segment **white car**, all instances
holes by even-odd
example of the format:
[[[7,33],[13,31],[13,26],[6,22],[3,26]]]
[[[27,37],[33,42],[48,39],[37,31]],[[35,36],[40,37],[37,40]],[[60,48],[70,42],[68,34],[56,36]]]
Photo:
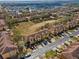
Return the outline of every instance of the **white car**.
[[[68,35],[69,33],[71,36],[72,33],[68,31]]]
[[[75,37],[79,37],[79,34],[75,36]]]
[[[56,46],[55,48],[51,49],[54,51],[57,50]]]
[[[27,53],[24,57],[24,59],[25,59],[31,56],[31,53]]]
[[[57,48],[61,48],[61,45],[58,45]]]

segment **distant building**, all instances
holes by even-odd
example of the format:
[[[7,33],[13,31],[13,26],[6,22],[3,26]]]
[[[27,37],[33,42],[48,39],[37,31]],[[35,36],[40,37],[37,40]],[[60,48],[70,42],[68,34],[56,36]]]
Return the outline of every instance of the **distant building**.
[[[0,12],[2,12],[2,8],[3,8],[0,4]]]

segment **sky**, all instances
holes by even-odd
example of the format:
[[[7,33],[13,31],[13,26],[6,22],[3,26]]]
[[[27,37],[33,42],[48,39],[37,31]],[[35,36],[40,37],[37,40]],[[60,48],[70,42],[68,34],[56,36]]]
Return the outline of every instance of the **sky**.
[[[0,0],[1,1],[72,1],[70,0]]]

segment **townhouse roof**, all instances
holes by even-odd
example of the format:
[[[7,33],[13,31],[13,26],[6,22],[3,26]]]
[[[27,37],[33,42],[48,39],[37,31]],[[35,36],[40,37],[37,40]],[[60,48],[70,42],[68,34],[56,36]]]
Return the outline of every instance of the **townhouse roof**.
[[[0,26],[5,25],[5,23],[4,19],[0,19]]]
[[[17,48],[17,46],[13,44],[13,43],[10,39],[9,33],[5,31],[1,32],[0,33],[0,54],[5,54],[3,53],[9,52]]]

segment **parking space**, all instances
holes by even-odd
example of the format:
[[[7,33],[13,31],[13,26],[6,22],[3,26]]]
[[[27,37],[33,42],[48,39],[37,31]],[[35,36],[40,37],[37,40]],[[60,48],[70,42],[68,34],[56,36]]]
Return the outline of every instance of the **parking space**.
[[[62,33],[59,35],[55,37],[54,35],[53,38],[51,38],[51,40],[48,41],[48,40],[46,41],[46,40],[42,41],[40,45],[43,47],[38,46],[37,48],[39,48],[39,50],[36,49],[36,50],[34,50],[35,52],[33,53],[34,55],[38,55],[38,53],[35,53],[35,52],[39,51],[39,55],[40,55],[40,53],[43,53],[50,49],[50,50],[56,51],[57,52],[57,54],[60,54],[64,49],[66,49],[67,47],[70,46],[71,43],[74,43],[76,41],[72,40],[74,36],[78,35],[77,38],[79,35],[78,34],[79,34],[78,32],[79,32],[79,30],[78,31],[77,30],[76,31],[67,31],[67,32]],[[57,39],[59,42],[61,42],[61,43],[57,43],[57,42],[56,43],[55,42]],[[49,47],[48,49],[46,49],[47,47]],[[50,48],[50,47],[53,47],[53,48]],[[60,40],[58,40],[60,38]],[[51,41],[51,43],[49,41]],[[53,43],[55,43],[54,45]],[[41,50],[40,48],[42,48]],[[43,50],[43,52],[41,52]],[[73,36],[73,37],[70,37]],[[61,40],[61,39],[63,39]],[[47,46],[45,47],[45,46]],[[44,49],[44,48],[46,48]],[[58,38],[58,39],[57,38]],[[61,44],[62,43],[62,44]],[[42,46],[43,45],[43,46]]]
[[[51,40],[49,39],[50,40],[45,39],[45,40],[39,43],[40,44],[36,46],[38,47],[32,47],[34,48],[33,51],[36,51],[34,50],[42,48],[49,44],[54,43],[57,39],[64,38],[66,36],[70,36],[68,35],[72,33],[71,32],[65,33],[67,32],[63,33],[55,37],[51,38]],[[68,42],[68,44],[69,44],[69,43]]]
[[[40,49],[38,48],[43,48],[43,46],[42,45],[38,45],[37,48]]]
[[[79,34],[75,36],[75,37],[79,37]]]
[[[79,30],[79,27],[76,27],[75,30]]]
[[[53,37],[51,40],[52,43],[56,41]]]
[[[29,48],[33,50],[34,52],[34,50],[42,48],[47,45],[51,43],[50,41],[46,40],[43,41],[38,44],[33,45],[32,44]]]

